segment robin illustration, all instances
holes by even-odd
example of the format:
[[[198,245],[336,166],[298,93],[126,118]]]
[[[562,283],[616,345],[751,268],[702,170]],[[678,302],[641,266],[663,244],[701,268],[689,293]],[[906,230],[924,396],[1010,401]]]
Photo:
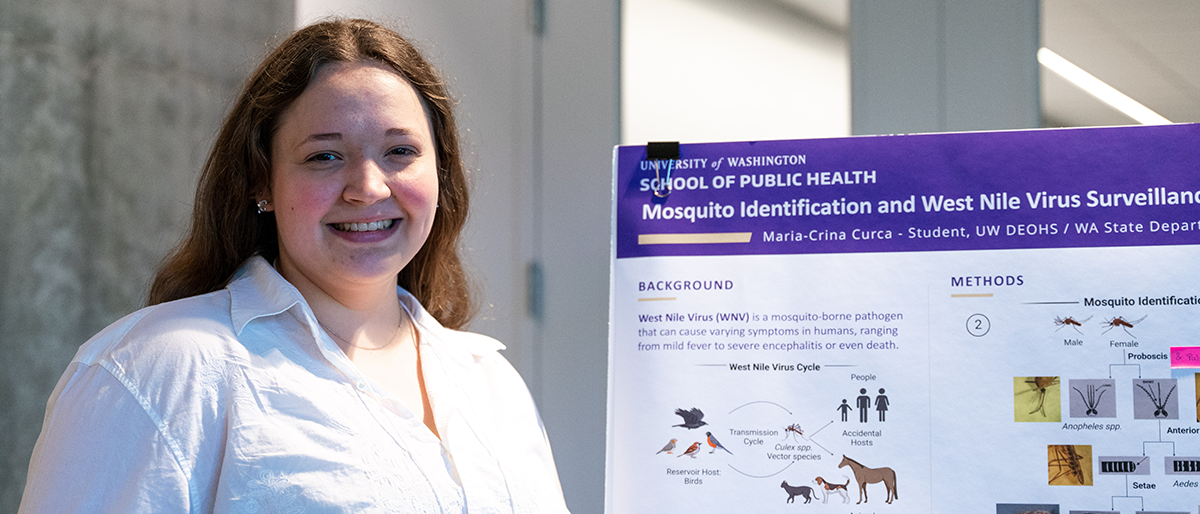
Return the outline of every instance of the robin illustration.
[[[721,449],[732,455],[732,452],[722,446],[716,438],[710,432],[706,432],[707,440],[708,443],[713,449],[709,452],[714,454],[716,449]]]
[[[701,442],[694,442],[686,451],[678,456],[679,457],[686,455],[695,458],[695,454],[698,453],[701,446]]]
[[[677,439],[672,438],[660,451],[656,452],[656,456],[659,453],[666,452],[670,454],[674,453],[671,451],[675,448]]]

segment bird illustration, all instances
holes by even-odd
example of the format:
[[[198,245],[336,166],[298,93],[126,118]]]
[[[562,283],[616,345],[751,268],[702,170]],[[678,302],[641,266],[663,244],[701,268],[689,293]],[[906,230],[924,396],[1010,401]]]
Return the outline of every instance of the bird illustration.
[[[676,457],[681,457],[686,455],[695,458],[695,454],[699,452],[701,446],[701,442],[694,442],[686,451],[678,456]]]
[[[677,439],[672,438],[660,451],[656,452],[656,456],[659,453],[666,452],[670,454],[674,453],[671,451],[675,448]]]
[[[693,408],[687,411],[677,408],[675,413],[683,418],[683,424],[671,425],[674,427],[684,427],[690,429],[694,429],[708,424],[702,420],[704,413],[697,408]]]
[[[714,454],[716,449],[721,449],[732,455],[732,452],[722,446],[716,438],[710,432],[706,432],[707,440],[708,443],[713,449],[709,452]]]

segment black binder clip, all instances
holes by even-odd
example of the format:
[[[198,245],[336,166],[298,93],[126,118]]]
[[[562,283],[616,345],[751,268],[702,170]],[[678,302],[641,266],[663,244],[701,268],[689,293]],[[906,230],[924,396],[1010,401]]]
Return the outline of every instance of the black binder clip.
[[[671,179],[671,174],[674,163],[680,159],[679,142],[647,142],[647,158],[653,162],[656,175],[656,186],[653,191],[655,196],[661,198],[666,198],[672,192]],[[660,167],[665,167],[666,176],[665,183],[661,175]],[[661,162],[666,160],[665,164]]]

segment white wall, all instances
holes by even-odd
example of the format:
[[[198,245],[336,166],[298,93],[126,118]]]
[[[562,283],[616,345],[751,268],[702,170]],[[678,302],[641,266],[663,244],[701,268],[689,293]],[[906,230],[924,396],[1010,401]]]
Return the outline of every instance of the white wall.
[[[848,50],[844,30],[805,10],[802,4],[819,2],[789,2],[781,0],[627,0],[622,5],[622,144],[644,144],[648,141],[681,141],[686,142],[777,139],[847,136],[850,132],[850,99]]]
[[[1035,58],[1038,46],[1038,0],[893,0],[886,2],[855,0],[851,1],[850,32],[852,72],[853,133],[858,134],[881,134],[1035,128],[1039,123],[1038,65]]]

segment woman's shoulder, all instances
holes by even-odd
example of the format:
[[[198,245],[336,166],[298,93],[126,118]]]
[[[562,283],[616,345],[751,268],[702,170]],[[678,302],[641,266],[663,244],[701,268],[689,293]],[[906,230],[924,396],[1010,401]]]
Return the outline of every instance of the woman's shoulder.
[[[435,332],[436,338],[431,344],[442,364],[460,386],[474,390],[473,394],[491,398],[496,402],[507,404],[515,401],[522,402],[529,397],[527,386],[520,374],[501,352],[506,347],[497,340],[487,335],[466,331],[441,328]]]
[[[107,376],[117,381],[175,445],[187,452],[194,452],[202,438],[198,435],[204,426],[217,426],[224,410],[221,405],[232,399],[231,392],[238,387],[239,371],[246,369],[252,359],[232,323],[230,290],[222,290],[146,307],[115,322],[100,332],[83,345],[60,382],[64,388],[83,388],[74,395],[85,397],[108,382]]]
[[[244,352],[239,336],[248,324],[256,319],[274,316],[290,309],[300,302],[298,293],[261,258],[255,257],[247,261],[233,276],[225,288],[207,293],[145,307],[113,323],[98,333],[82,346],[74,360],[82,365],[90,365],[106,360],[155,366],[161,368],[161,364],[185,365],[189,362],[219,360],[220,357]]]
[[[178,358],[228,349],[229,344],[237,344],[230,314],[230,292],[225,289],[209,293],[146,307],[117,320],[88,340],[78,351],[74,360],[82,365],[90,365],[113,360],[123,363],[142,360],[149,355],[160,364],[163,358]]]
[[[460,350],[481,358],[499,356],[499,352],[507,347],[498,340],[490,336],[473,332],[439,327],[440,337],[448,343]]]
[[[103,473],[104,478],[92,478],[98,484],[148,483],[164,491],[181,484],[182,501],[187,502],[187,494],[210,494],[213,485],[207,482],[190,483],[186,475],[204,476],[219,464],[224,437],[219,435],[235,383],[229,379],[243,358],[230,321],[230,292],[223,290],[146,307],[110,324],[83,345],[61,378],[47,405],[47,413],[38,445],[45,448],[39,458],[36,448],[34,462],[44,477],[64,468],[87,478],[88,473]],[[138,471],[153,468],[153,473]]]

